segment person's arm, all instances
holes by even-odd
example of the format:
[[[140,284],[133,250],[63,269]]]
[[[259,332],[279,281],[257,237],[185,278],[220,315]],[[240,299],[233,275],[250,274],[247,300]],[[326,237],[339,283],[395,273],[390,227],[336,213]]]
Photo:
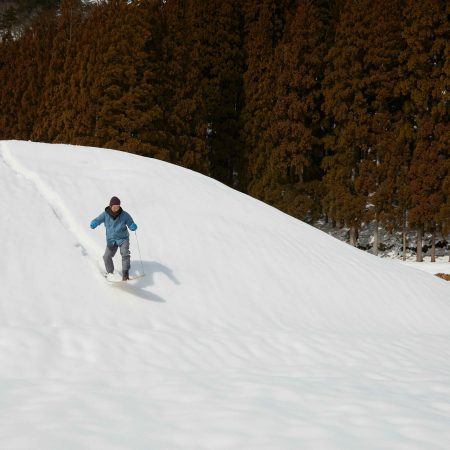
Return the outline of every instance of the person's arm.
[[[105,222],[105,212],[102,212],[99,216],[91,221],[90,226],[93,230],[94,229],[99,225]]]
[[[135,231],[137,230],[137,226],[134,222],[134,221],[131,216],[127,212],[126,223],[126,224],[131,231]]]

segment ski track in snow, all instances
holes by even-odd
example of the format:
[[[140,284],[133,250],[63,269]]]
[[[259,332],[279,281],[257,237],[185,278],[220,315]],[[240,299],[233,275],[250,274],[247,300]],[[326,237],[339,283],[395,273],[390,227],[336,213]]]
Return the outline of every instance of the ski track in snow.
[[[102,251],[86,234],[81,228],[73,216],[69,209],[55,191],[50,188],[39,176],[38,174],[24,167],[12,154],[7,144],[3,142],[1,144],[1,156],[5,164],[19,176],[24,178],[30,182],[42,196],[46,201],[56,217],[67,230],[72,233],[76,240],[76,245],[80,250],[84,256],[88,256],[92,263],[98,264],[98,259],[92,255],[98,254]]]
[[[389,290],[397,275],[383,276],[381,270],[374,273],[375,283],[385,287],[368,299],[369,292],[358,278],[367,257],[334,256],[331,240],[320,240],[322,234],[305,229],[305,241],[314,239],[344,266],[325,274],[315,257],[306,258],[310,248],[292,247],[292,235],[271,235],[271,228],[283,227],[283,216],[248,230],[247,222],[258,211],[245,209],[241,216],[230,209],[221,220],[208,216],[175,190],[157,191],[170,170],[180,178],[180,192],[194,190],[200,204],[230,195],[230,191],[203,177],[154,162],[149,184],[154,180],[151,191],[158,201],[151,205],[159,214],[147,213],[133,205],[142,222],[167,238],[162,246],[155,239],[149,247],[144,244],[143,255],[155,253],[154,261],[145,261],[149,276],[133,285],[108,286],[97,274],[97,256],[103,252],[100,234],[87,235],[88,222],[76,215],[70,185],[60,185],[61,195],[48,182],[52,168],[40,176],[39,150],[54,147],[29,143],[3,142],[0,149],[0,187],[2,206],[9,212],[1,226],[2,235],[9,235],[1,263],[0,310],[0,449],[17,450],[32,448],[51,450],[90,448],[98,450],[123,449],[370,449],[445,450],[450,440],[450,331],[445,331],[450,315],[444,300],[448,286],[420,273],[410,289],[411,310],[395,298],[395,289]],[[115,158],[127,157],[116,152],[98,151],[97,170],[118,171]],[[81,182],[89,185],[79,194],[83,199],[102,198],[91,190],[96,184],[89,173]],[[413,293],[427,284],[438,298],[424,302]],[[74,155],[68,154],[66,164],[73,164],[74,176],[83,177]],[[129,180],[137,181],[135,160],[130,157]],[[340,284],[346,286],[329,302],[329,288]],[[375,301],[373,327],[364,312]],[[311,270],[297,261],[310,261],[323,271]],[[310,277],[295,286],[298,271]],[[194,211],[201,217],[193,221],[183,208]],[[345,311],[341,303],[356,310],[352,315]],[[299,296],[294,286],[305,287]],[[198,276],[209,268],[208,277]],[[171,207],[181,210],[171,215]],[[31,163],[26,159],[28,146]]]

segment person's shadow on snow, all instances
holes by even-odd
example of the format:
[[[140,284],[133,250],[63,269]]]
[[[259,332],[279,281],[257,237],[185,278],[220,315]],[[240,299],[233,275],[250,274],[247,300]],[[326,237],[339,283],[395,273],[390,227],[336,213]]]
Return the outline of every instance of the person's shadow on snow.
[[[140,261],[133,261],[129,275],[134,276],[138,271],[140,275],[144,269],[145,276],[126,282],[115,283],[114,286],[121,290],[148,301],[152,301],[162,303],[166,303],[166,300],[159,296],[145,289],[154,285],[154,273],[162,273],[170,279],[175,285],[180,285],[180,283],[173,273],[171,269],[157,262],[151,261],[142,261],[142,266]]]

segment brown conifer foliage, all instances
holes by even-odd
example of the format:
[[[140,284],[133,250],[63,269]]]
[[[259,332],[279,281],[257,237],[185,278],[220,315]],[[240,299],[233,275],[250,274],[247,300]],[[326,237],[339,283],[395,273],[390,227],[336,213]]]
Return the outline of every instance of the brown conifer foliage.
[[[444,59],[442,69],[442,73],[436,86],[435,96],[439,100],[435,102],[433,118],[440,120],[435,128],[436,143],[438,147],[438,152],[439,164],[443,166],[442,172],[443,174],[442,186],[443,202],[440,209],[439,221],[444,239],[446,238],[449,252],[449,262],[450,260],[450,3],[446,2],[444,17],[447,20],[442,20],[440,28],[437,31],[438,37],[446,43],[443,49],[443,55]]]
[[[96,62],[99,56],[97,52],[97,44],[101,38],[99,32],[102,28],[104,5],[95,5],[87,10],[85,6],[85,15],[81,26],[77,33],[73,58],[68,63],[70,75],[68,79],[68,94],[65,99],[66,107],[66,118],[64,126],[64,135],[60,140],[74,144],[95,146],[100,144],[95,137],[95,130],[97,99],[94,94],[94,82],[96,78]]]
[[[14,63],[15,52],[14,50],[16,47],[11,40],[3,40],[0,44],[0,139],[9,139],[13,137],[12,128],[12,119],[17,113],[16,108],[12,100],[12,85],[11,81],[14,74],[11,68]]]
[[[408,1],[404,10],[405,22],[403,33],[407,46],[400,56],[403,79],[400,87],[407,100],[405,104],[405,117],[413,138],[410,171],[411,208],[409,212],[409,226],[417,230],[417,259],[422,261],[422,236],[424,231],[436,232],[440,219],[442,205],[445,200],[442,184],[448,169],[444,163],[448,156],[448,103],[446,91],[449,79],[445,75],[446,62],[448,58],[449,20],[445,3],[438,0],[425,0],[421,2]]]
[[[238,120],[240,113],[242,101],[242,77],[244,60],[243,55],[241,2],[234,0],[215,0],[207,2],[196,0],[191,2],[188,17],[188,22],[192,35],[192,62],[201,77],[197,81],[194,97],[200,97],[204,116],[199,115],[197,127],[206,143],[211,176],[229,185],[237,185],[237,178],[240,166],[239,133]]]
[[[42,87],[42,93],[37,120],[34,124],[31,139],[49,142],[70,142],[72,123],[74,118],[71,98],[76,97],[76,92],[71,92],[70,85],[76,52],[76,48],[83,20],[83,3],[79,0],[62,0],[60,9],[55,19],[57,25],[50,49],[51,58],[45,76],[45,81]]]
[[[330,15],[329,6],[318,1],[308,0],[298,0],[295,12],[275,52],[274,64],[276,72],[276,79],[274,87],[275,102],[270,112],[269,126],[266,135],[266,139],[272,149],[268,159],[269,165],[264,175],[265,182],[269,184],[272,196],[279,196],[276,205],[290,214],[300,218],[317,217],[319,213],[318,183],[320,178],[320,163],[323,153],[321,140],[323,129],[321,83],[323,79],[324,65],[323,61],[327,50]]]
[[[273,88],[276,81],[276,70],[274,57],[276,48],[282,38],[286,24],[292,12],[295,2],[287,0],[279,1],[266,0],[259,2],[246,1],[244,5],[245,21],[245,47],[247,55],[247,69],[244,75],[244,106],[241,117],[242,126],[242,145],[245,150],[247,181],[247,189],[250,194],[271,204],[276,204],[279,199],[278,193],[272,194],[271,184],[266,182],[266,173],[268,169],[268,159],[273,150],[273,144],[267,141],[267,131],[269,127],[270,112],[276,100]]]
[[[181,165],[205,174],[210,174],[210,166],[205,136],[207,125],[207,118],[205,100],[199,87],[202,79],[199,62],[202,56],[196,43],[195,28],[195,16],[199,11],[194,2],[187,0],[169,0],[164,4],[163,11],[167,32],[166,37],[163,41],[163,52],[164,58],[167,62],[166,69],[168,84],[165,104],[167,116],[168,131],[170,135],[170,149],[171,159]]]
[[[14,52],[10,67],[5,68],[7,72],[6,79],[10,81],[5,87],[5,103],[6,109],[3,113],[10,116],[6,120],[10,122],[9,130],[13,138],[27,140],[31,137],[35,123],[40,113],[40,104],[43,93],[43,88],[48,69],[50,57],[48,49],[52,44],[55,31],[55,22],[53,14],[45,13],[36,18],[25,31],[21,38],[11,44],[9,50]]]
[[[367,70],[365,58],[368,48],[368,33],[371,33],[367,11],[371,9],[372,1],[364,0],[360,2],[347,1],[341,11],[335,40],[326,58],[327,67],[324,82],[324,110],[332,124],[332,131],[324,140],[327,155],[323,160],[325,195],[323,203],[327,216],[338,222],[345,223],[350,229],[350,243],[356,245],[358,230],[365,216],[367,197],[359,188],[359,182],[361,163],[366,157],[373,144],[370,133],[371,125],[370,105],[371,98],[364,86],[367,78]]]
[[[110,148],[139,152],[143,153],[144,149],[136,135],[137,131],[135,127],[140,127],[140,120],[138,110],[136,112],[139,95],[136,91],[142,81],[146,59],[145,44],[149,36],[149,30],[145,25],[143,11],[139,7],[139,3],[129,3],[125,0],[114,0],[104,6],[103,19],[101,26],[102,36],[97,44],[95,65],[92,69],[96,72],[92,91],[96,99],[96,118],[94,135],[101,145]]]
[[[128,36],[135,48],[135,54],[132,62],[133,68],[132,78],[133,82],[121,100],[118,107],[124,114],[123,125],[128,130],[128,135],[121,148],[124,150],[169,161],[170,157],[170,149],[168,143],[165,107],[167,86],[166,63],[163,58],[162,44],[163,34],[163,20],[159,1],[151,0],[145,0],[128,6],[132,9],[134,35]]]
[[[364,43],[364,55],[362,59],[364,75],[360,82],[361,90],[367,103],[368,133],[369,146],[361,161],[356,189],[367,197],[367,210],[363,218],[366,223],[374,221],[374,241],[373,252],[377,255],[379,242],[378,229],[379,223],[391,229],[394,221],[398,218],[399,210],[397,198],[398,178],[403,172],[398,169],[405,165],[404,157],[408,157],[404,150],[404,143],[399,137],[402,103],[402,98],[395,93],[399,82],[399,71],[398,56],[405,46],[401,36],[403,0],[381,0],[371,3],[366,13]]]

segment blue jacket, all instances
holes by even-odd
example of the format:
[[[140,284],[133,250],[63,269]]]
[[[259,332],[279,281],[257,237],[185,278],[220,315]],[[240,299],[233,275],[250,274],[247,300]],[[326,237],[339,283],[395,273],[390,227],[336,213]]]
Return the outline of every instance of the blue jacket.
[[[97,224],[105,223],[106,231],[106,240],[108,246],[112,246],[116,245],[118,246],[122,245],[125,241],[129,239],[129,233],[127,227],[134,223],[132,217],[125,211],[120,208],[119,213],[116,217],[113,216],[110,207],[106,207],[104,212],[102,212],[95,220],[99,223]]]

